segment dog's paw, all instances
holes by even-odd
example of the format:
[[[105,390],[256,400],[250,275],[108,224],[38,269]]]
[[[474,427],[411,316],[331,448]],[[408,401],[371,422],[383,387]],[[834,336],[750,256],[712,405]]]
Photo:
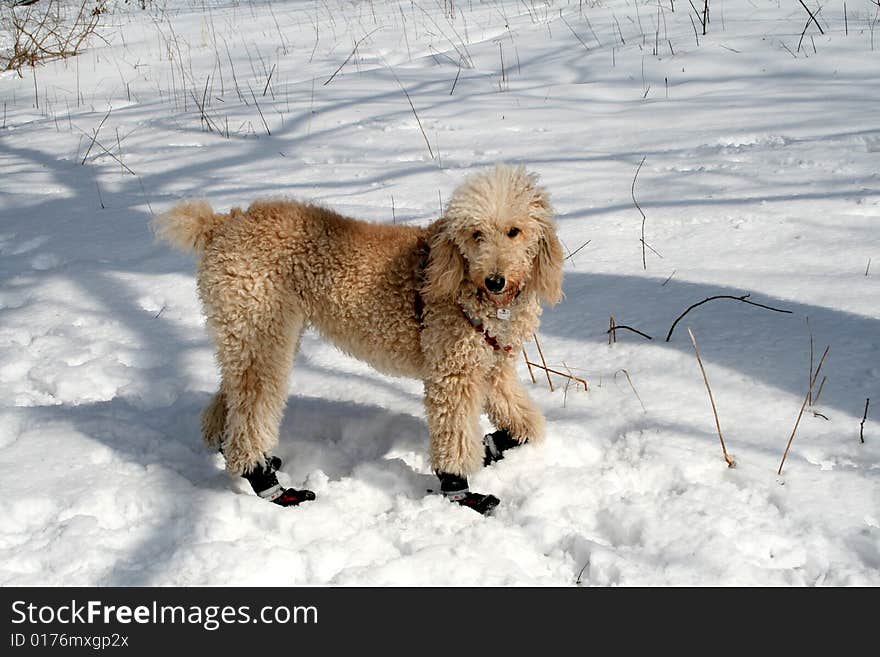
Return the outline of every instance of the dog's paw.
[[[281,486],[277,479],[276,472],[282,465],[281,459],[273,455],[266,455],[263,461],[254,467],[252,471],[244,475],[251,485],[256,494],[266,500],[283,507],[297,506],[303,502],[316,499],[314,492],[304,489],[300,490]]]
[[[501,502],[497,497],[487,494],[469,492],[467,478],[443,472],[437,474],[441,484],[441,493],[450,501],[472,509],[483,515],[490,515]]]
[[[483,444],[485,447],[485,452],[483,464],[485,467],[504,459],[504,453],[528,441],[519,442],[506,430],[503,429],[484,435],[483,440]]]
[[[284,489],[280,495],[271,500],[273,503],[283,507],[296,506],[306,501],[312,501],[316,499],[315,493],[305,489],[300,490],[292,489]]]
[[[474,510],[483,515],[491,515],[496,507],[500,504],[500,500],[493,495],[469,492],[459,499],[451,500],[456,503]]]

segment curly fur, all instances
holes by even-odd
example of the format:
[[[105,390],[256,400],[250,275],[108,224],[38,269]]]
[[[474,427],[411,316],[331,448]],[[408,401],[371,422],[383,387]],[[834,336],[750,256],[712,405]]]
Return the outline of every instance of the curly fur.
[[[563,259],[547,194],[523,168],[497,165],[493,170],[469,176],[455,192],[442,217],[426,227],[373,224],[348,218],[320,206],[290,201],[257,201],[247,209],[217,215],[205,201],[183,202],[155,220],[155,233],[176,247],[199,253],[198,289],[221,369],[221,387],[202,415],[203,440],[212,448],[223,447],[230,473],[247,473],[274,447],[288,391],[288,378],[303,330],[310,324],[345,352],[366,361],[385,373],[419,378],[423,381],[432,465],[436,471],[466,476],[481,466],[483,454],[478,419],[483,410],[497,427],[508,429],[517,440],[537,442],[543,438],[543,417],[518,381],[513,363],[522,343],[536,330],[543,303],[560,301]],[[462,308],[512,351],[494,350],[462,313]],[[489,275],[503,275],[508,283],[495,295],[484,286]],[[510,321],[496,319],[499,305],[511,309]],[[418,297],[425,306],[418,313]]]

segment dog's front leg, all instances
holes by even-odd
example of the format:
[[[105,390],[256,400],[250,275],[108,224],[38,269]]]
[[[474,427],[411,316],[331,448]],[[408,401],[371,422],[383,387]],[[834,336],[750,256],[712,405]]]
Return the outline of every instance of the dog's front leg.
[[[544,436],[544,419],[542,414],[524,389],[516,373],[512,358],[505,358],[490,372],[485,407],[487,414],[497,430],[485,436],[483,440],[485,447],[484,465],[489,465],[504,458],[504,452],[527,442],[540,442]]]
[[[523,387],[516,372],[513,358],[507,357],[490,373],[485,408],[490,420],[497,429],[506,430],[517,443],[540,442],[544,436],[544,417]]]
[[[479,425],[479,416],[485,393],[478,372],[472,370],[450,373],[444,373],[425,381],[425,404],[430,436],[430,448],[432,465],[435,471],[466,477],[478,469],[482,461],[483,453]]]
[[[441,491],[448,499],[487,515],[498,505],[499,501],[495,496],[471,492],[468,487],[467,476],[479,468],[483,462],[484,452],[479,426],[479,414],[484,401],[485,380],[483,374],[485,370],[479,367],[461,368],[454,372],[437,372],[425,381],[425,402],[430,435],[430,448],[432,465],[441,483]]]

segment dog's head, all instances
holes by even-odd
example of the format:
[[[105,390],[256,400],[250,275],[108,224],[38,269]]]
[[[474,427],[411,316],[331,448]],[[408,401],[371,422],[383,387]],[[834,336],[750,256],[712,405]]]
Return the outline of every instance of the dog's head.
[[[537,184],[537,175],[527,173],[524,168],[497,164],[493,170],[469,176],[455,191],[444,214],[436,224],[430,243],[430,256],[426,272],[426,283],[423,293],[427,299],[437,301],[454,297],[465,282],[481,292],[484,297],[499,306],[507,305],[522,291],[529,288],[547,303],[556,304],[561,298],[563,252],[555,232],[552,209],[546,191]]]

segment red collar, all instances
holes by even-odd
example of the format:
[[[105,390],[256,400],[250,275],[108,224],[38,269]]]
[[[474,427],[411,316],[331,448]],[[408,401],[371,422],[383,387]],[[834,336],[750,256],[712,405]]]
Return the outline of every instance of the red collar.
[[[462,305],[458,303],[458,306],[462,314],[472,326],[474,330],[483,334],[484,341],[492,347],[494,351],[502,350],[508,353],[512,351],[512,345],[502,345],[499,343],[497,338],[491,335],[480,320],[476,320],[470,316]]]

